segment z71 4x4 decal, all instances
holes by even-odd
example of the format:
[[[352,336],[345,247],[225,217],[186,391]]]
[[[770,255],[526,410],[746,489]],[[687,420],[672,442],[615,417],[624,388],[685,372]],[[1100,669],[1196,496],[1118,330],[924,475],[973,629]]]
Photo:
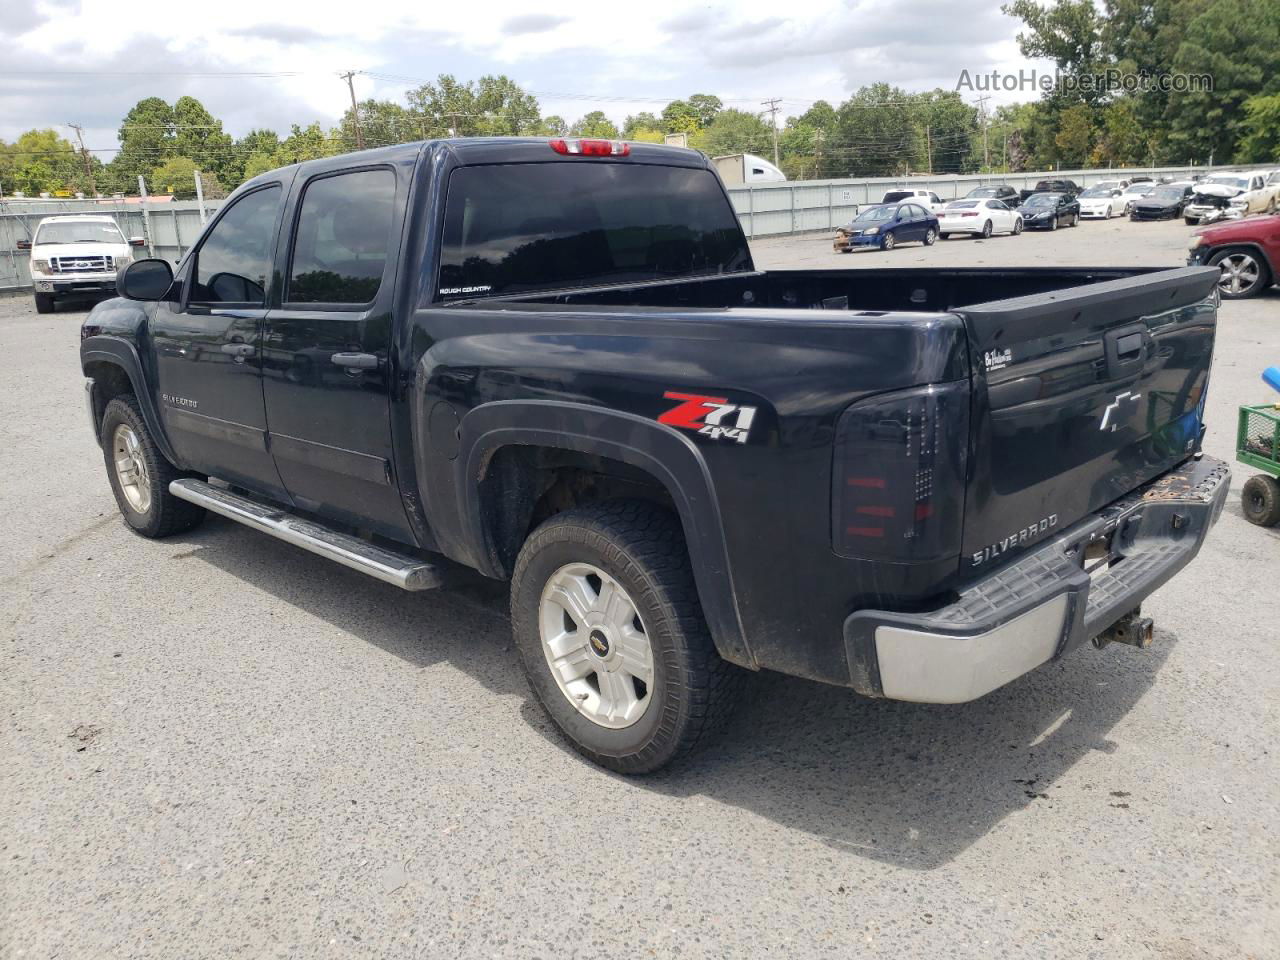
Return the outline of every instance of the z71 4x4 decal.
[[[663,394],[665,399],[680,401],[678,405],[660,415],[657,422],[693,431],[714,439],[723,438],[746,444],[756,412],[756,407],[732,403],[726,398],[667,391]]]

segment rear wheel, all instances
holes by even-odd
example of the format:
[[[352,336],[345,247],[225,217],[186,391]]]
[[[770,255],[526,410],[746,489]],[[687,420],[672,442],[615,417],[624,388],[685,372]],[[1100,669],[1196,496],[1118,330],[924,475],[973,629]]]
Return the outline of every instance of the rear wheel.
[[[924,244],[927,246],[933,245],[938,237],[937,231],[931,227],[926,232],[924,239]]]
[[[1208,262],[1213,265],[1218,265],[1221,270],[1218,286],[1221,296],[1226,299],[1243,299],[1255,296],[1270,284],[1270,276],[1268,267],[1254,251],[1241,248],[1228,248],[1212,256]]]
[[[991,221],[987,219],[984,223],[981,235],[984,239],[991,238],[993,227]]]
[[[880,246],[882,250],[888,251],[894,248],[896,242],[894,233],[890,232],[883,235]]]
[[[38,314],[46,314],[54,312],[55,304],[53,295],[37,293],[34,296],[35,309]]]
[[[532,533],[519,552],[510,597],[514,637],[528,681],[553,722],[580,753],[611,770],[631,774],[649,773],[703,745],[727,720],[743,672],[718,656],[701,611],[683,536],[674,515],[640,501],[615,501],[556,514]]]
[[[1273,526],[1280,522],[1280,481],[1268,475],[1256,475],[1246,481],[1242,494],[1243,511],[1247,520],[1259,526]]]
[[[125,395],[111,400],[106,409],[100,428],[101,443],[110,483],[123,519],[134,531],[149,538],[158,538],[195,528],[204,518],[206,511],[169,493],[170,482],[186,475],[167,461],[154,442],[133,396]]]

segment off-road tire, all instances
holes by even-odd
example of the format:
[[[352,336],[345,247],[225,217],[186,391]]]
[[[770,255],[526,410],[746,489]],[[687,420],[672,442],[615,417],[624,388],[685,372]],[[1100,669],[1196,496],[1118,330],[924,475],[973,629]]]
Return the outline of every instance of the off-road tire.
[[[158,449],[142,415],[136,397],[123,394],[111,400],[106,407],[100,427],[100,436],[108,477],[118,506],[125,522],[134,532],[149,538],[160,538],[192,529],[202,522],[206,514],[204,509],[174,496],[168,491],[171,480],[191,476],[175,468]],[[139,512],[129,502],[124,493],[113,456],[115,430],[121,424],[128,424],[138,439],[150,483],[150,504],[145,511]]]
[[[1259,474],[1249,478],[1244,485],[1242,493],[1242,504],[1244,515],[1248,521],[1260,526],[1273,526],[1280,522],[1280,481],[1273,477]]]
[[[51,294],[44,294],[38,293],[34,295],[34,301],[35,309],[38,314],[48,314],[54,312],[55,308],[55,297]]]
[[[702,613],[683,534],[677,519],[664,509],[642,501],[618,500],[569,510],[549,518],[528,537],[518,556],[512,581],[511,612],[514,639],[528,682],[551,720],[578,752],[606,768],[625,774],[651,773],[705,745],[726,723],[746,672],[722,659],[717,652]],[[577,710],[558,685],[545,656],[539,625],[539,610],[545,584],[560,569],[569,563],[590,563],[615,579],[633,600],[652,649],[654,673],[649,705],[634,724],[618,729],[601,726]]]

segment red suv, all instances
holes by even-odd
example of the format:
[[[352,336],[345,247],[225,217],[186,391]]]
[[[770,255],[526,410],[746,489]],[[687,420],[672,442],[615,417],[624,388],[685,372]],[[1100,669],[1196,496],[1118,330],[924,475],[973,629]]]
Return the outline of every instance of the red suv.
[[[1188,263],[1192,265],[1207,264],[1219,265],[1222,270],[1219,287],[1223,299],[1240,299],[1255,296],[1280,280],[1280,215],[1261,215],[1223,223],[1198,231],[1191,241]]]

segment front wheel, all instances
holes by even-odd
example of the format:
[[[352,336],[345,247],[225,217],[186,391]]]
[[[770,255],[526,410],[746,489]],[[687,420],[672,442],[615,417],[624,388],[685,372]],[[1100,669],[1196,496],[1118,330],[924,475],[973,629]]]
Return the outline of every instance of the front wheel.
[[[1224,299],[1243,299],[1256,296],[1270,284],[1269,269],[1258,254],[1252,250],[1239,248],[1225,250],[1215,254],[1208,260],[1209,264],[1219,266],[1221,272],[1218,283],[1219,292]]]
[[[654,771],[706,743],[727,719],[743,672],[718,656],[701,610],[682,531],[674,515],[641,501],[613,501],[557,514],[533,531],[519,553],[512,582],[511,609],[514,637],[528,682],[552,721],[579,752],[595,762],[620,773],[640,774]]]
[[[924,243],[926,246],[930,246],[934,244],[938,237],[937,231],[932,228],[928,228],[924,237]]]
[[[1068,225],[1073,228],[1079,225],[1080,219],[1080,215],[1077,213],[1071,215]]]
[[[1024,221],[1020,218],[1016,218],[1013,229],[1013,235],[1020,235],[1024,228]]]
[[[1049,223],[1049,229],[1052,231],[1057,230],[1059,226],[1059,220],[1057,216],[1053,216]]]
[[[1242,502],[1244,515],[1248,521],[1260,526],[1273,526],[1280,522],[1280,481],[1273,477],[1265,475],[1257,475],[1247,479],[1242,492]]]
[[[1193,226],[1197,225],[1198,221],[1196,218],[1188,217],[1184,217],[1184,223],[1188,226]]]
[[[129,527],[141,535],[150,538],[158,538],[192,529],[204,519],[206,511],[169,493],[170,481],[185,476],[166,460],[151,437],[135,397],[126,395],[115,398],[107,405],[100,428],[100,439],[110,483],[122,516]]]
[[[890,232],[883,235],[880,245],[882,250],[888,251],[893,249],[896,242],[894,234]]]
[[[1109,219],[1113,216],[1113,207],[1108,206],[1106,210],[1106,218]]]
[[[46,314],[54,312],[55,306],[54,296],[51,294],[44,294],[38,293],[34,295],[34,303],[37,314]]]

